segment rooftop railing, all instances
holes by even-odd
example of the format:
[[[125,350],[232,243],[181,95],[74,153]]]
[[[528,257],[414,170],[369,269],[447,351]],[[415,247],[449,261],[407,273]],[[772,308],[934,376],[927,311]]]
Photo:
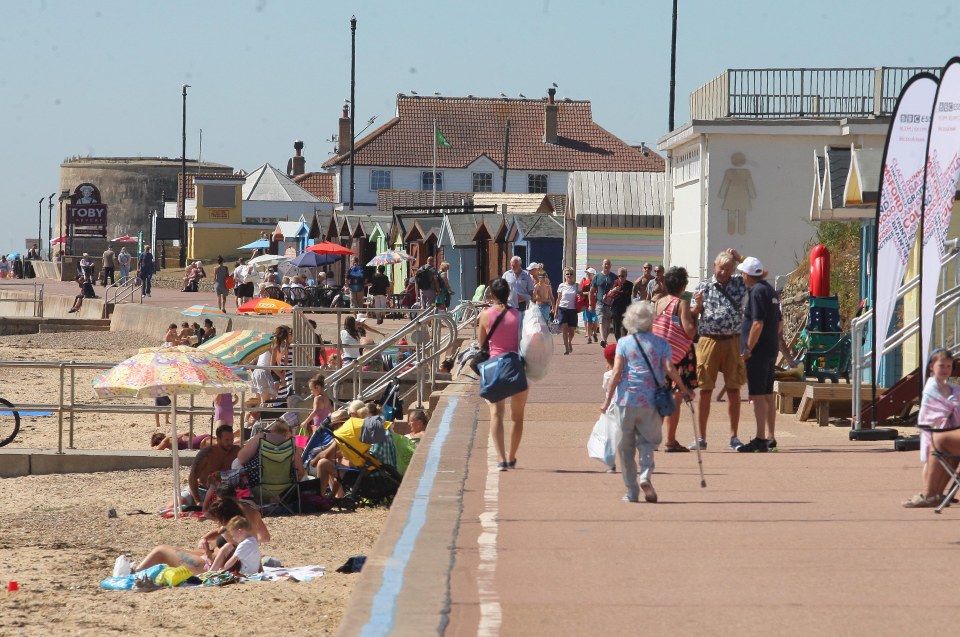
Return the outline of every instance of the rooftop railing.
[[[804,117],[818,118],[863,117],[891,115],[902,86],[915,74],[926,71],[939,76],[941,68],[923,67],[878,67],[874,68],[838,68],[728,69],[693,92],[690,97],[690,120],[706,120],[726,118],[776,119]]]

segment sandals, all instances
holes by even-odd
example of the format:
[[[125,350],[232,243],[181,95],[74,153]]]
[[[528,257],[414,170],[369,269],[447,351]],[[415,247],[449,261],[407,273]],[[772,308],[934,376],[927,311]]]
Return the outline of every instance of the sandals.
[[[675,440],[668,443],[664,446],[664,452],[685,452],[689,453],[690,450]]]
[[[921,493],[918,493],[902,503],[903,508],[934,508],[938,506],[942,500],[942,496],[932,495],[934,496],[925,496]]]

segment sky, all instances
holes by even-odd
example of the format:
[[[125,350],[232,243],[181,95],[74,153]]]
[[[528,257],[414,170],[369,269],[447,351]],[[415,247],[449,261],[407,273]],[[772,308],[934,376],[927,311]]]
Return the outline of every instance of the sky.
[[[394,117],[397,92],[452,95],[541,97],[556,82],[559,97],[592,101],[594,121],[631,144],[654,143],[668,131],[671,0],[523,0],[447,1],[219,0],[19,0],[4,7],[4,36],[0,41],[0,108],[4,145],[1,155],[0,252],[22,251],[25,239],[36,235],[39,218],[47,235],[46,197],[58,191],[60,163],[71,156],[181,157],[181,84],[190,84],[187,103],[187,157],[197,158],[202,129],[202,159],[250,171],[267,162],[284,171],[295,139],[304,140],[307,171],[317,170],[331,154],[341,108],[350,91],[350,16],[356,15],[356,130],[375,115],[375,127]],[[676,126],[688,121],[688,94],[727,68],[941,66],[960,51],[956,37],[960,8],[947,1],[927,0],[908,4],[886,0],[863,3],[811,0],[799,4],[752,0],[721,4],[712,0],[679,0],[676,88]]]

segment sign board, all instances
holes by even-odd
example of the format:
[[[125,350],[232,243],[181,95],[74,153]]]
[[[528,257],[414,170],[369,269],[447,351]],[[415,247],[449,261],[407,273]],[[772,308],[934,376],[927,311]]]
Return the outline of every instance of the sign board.
[[[72,236],[106,238],[107,224],[107,205],[100,202],[100,193],[97,187],[90,183],[83,183],[76,188],[71,198],[72,203],[66,205],[66,216],[68,227],[68,234]]]
[[[180,240],[180,220],[175,218],[156,218],[156,225],[155,240]]]
[[[42,245],[42,241],[35,239],[25,239],[24,247],[28,250],[35,246],[39,246],[38,247]]]

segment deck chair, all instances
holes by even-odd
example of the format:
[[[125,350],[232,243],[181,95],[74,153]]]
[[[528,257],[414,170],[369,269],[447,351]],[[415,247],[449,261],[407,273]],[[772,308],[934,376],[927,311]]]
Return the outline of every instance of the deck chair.
[[[289,513],[300,512],[300,503],[299,484],[295,473],[293,460],[296,450],[295,441],[291,438],[276,446],[265,439],[260,440],[259,453],[260,471],[259,484],[252,488],[252,493],[257,504],[263,509],[267,508],[273,511],[284,511]]]
[[[918,429],[931,434],[931,440],[930,459],[935,460],[950,477],[948,483],[949,487],[943,499],[935,509],[935,513],[939,514],[947,506],[960,490],[960,456],[948,453],[939,449],[936,444],[937,434],[960,429],[960,427],[948,427],[939,429],[924,425],[918,425]]]
[[[851,337],[848,332],[840,338],[834,345],[827,349],[817,353],[817,356],[822,357],[825,362],[835,361],[836,364],[831,368],[824,367],[813,370],[813,375],[817,377],[818,382],[823,383],[826,379],[830,379],[834,383],[838,383],[841,377],[849,381],[850,377],[851,357]]]

